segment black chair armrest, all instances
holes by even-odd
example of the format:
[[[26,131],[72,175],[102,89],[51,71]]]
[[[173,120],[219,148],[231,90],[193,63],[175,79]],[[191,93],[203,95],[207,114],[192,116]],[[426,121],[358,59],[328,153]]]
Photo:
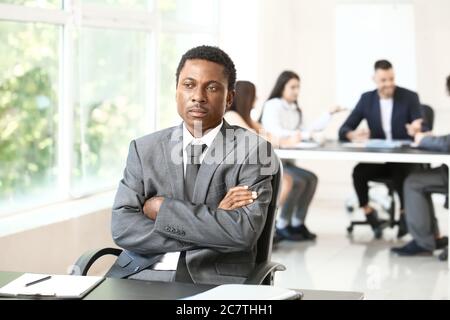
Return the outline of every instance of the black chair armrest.
[[[79,275],[86,276],[89,269],[96,260],[105,255],[111,255],[118,256],[122,253],[122,249],[114,248],[103,248],[101,249],[91,250],[84,253],[76,262],[72,267],[70,274],[73,275]]]
[[[285,271],[286,269],[287,268],[283,265],[275,262],[266,262],[258,264],[256,266],[247,279],[244,283],[245,284],[249,284],[258,285],[262,284],[266,277],[273,273],[277,271]]]

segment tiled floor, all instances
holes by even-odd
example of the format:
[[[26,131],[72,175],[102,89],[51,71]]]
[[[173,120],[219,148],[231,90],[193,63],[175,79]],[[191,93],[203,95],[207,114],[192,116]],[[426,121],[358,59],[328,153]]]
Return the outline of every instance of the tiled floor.
[[[285,287],[324,290],[363,291],[366,299],[450,299],[450,282],[448,274],[447,263],[439,261],[437,257],[438,251],[431,257],[400,257],[393,255],[389,252],[389,247],[401,245],[410,239],[409,235],[400,241],[396,239],[396,229],[385,229],[382,240],[375,240],[371,231],[368,226],[360,226],[355,228],[352,239],[346,235],[346,228],[350,218],[343,208],[343,204],[335,201],[326,202],[322,201],[313,203],[308,217],[307,224],[310,230],[318,234],[318,241],[306,243],[281,242],[274,249],[272,260],[286,265],[287,271],[277,273],[275,280],[275,285]],[[442,204],[437,204],[437,213],[442,233],[447,235],[448,213],[442,208]],[[357,212],[356,217],[361,213]]]

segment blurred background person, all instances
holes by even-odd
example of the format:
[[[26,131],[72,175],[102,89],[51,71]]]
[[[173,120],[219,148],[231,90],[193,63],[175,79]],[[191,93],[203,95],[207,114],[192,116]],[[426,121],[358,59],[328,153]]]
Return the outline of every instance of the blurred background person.
[[[431,196],[425,189],[429,187],[436,187],[448,190],[448,167],[444,165],[437,168],[424,169],[410,174],[405,181],[404,188],[406,218],[408,229],[413,239],[405,245],[401,247],[392,248],[391,251],[399,255],[405,256],[426,255],[432,255],[433,251],[448,246],[448,237],[441,237]],[[416,132],[414,136],[416,145],[422,149],[441,152],[450,153],[450,134],[442,136],[435,136],[430,132]],[[450,76],[447,76],[447,93],[450,95]],[[443,254],[446,259],[448,252]]]
[[[404,140],[412,140],[405,125],[412,124],[412,129],[420,131],[422,120],[419,97],[415,92],[396,86],[395,81],[395,75],[392,64],[386,60],[380,60],[375,63],[373,79],[376,85],[376,90],[364,93],[350,115],[339,130],[340,141],[363,142],[369,139]],[[414,170],[417,166],[413,164],[401,163],[387,163],[383,164],[365,163],[360,163],[353,169],[353,184],[358,198],[359,204],[363,211],[368,222],[375,232],[381,227],[382,222],[378,217],[378,213],[369,203],[369,181],[382,178],[391,178],[395,189],[400,199],[400,217],[398,237],[404,236],[407,232],[407,227],[404,212],[403,184],[407,175]],[[364,119],[367,121],[369,129],[357,129],[359,125]]]
[[[302,113],[298,103],[298,98],[300,90],[300,78],[295,72],[289,71],[285,71],[280,74],[268,99],[264,105],[260,119],[262,125],[267,132],[274,137],[282,139],[289,139],[292,145],[299,144],[302,140],[310,140],[312,133],[325,129],[334,113],[341,111],[340,107],[336,107],[323,115],[308,128],[304,128]],[[292,178],[292,188],[288,195],[279,215],[276,224],[276,234],[282,239],[292,240],[296,241],[303,240],[314,240],[317,236],[307,228],[305,222],[309,206],[314,196],[318,182],[318,178],[314,173],[302,168],[297,167],[293,161],[283,160],[284,172]]]
[[[289,137],[284,139],[274,139],[269,133],[265,132],[261,124],[251,118],[251,111],[254,107],[257,98],[256,93],[256,88],[254,84],[248,81],[237,81],[235,88],[236,92],[233,103],[224,116],[225,121],[232,125],[236,125],[259,134],[275,146],[279,147],[280,145],[289,146],[298,142]],[[279,202],[280,206],[283,206],[287,197],[292,190],[293,180],[291,176],[287,173],[285,171],[282,178],[282,182]],[[293,236],[300,239],[300,236]],[[276,240],[280,240],[278,237]]]

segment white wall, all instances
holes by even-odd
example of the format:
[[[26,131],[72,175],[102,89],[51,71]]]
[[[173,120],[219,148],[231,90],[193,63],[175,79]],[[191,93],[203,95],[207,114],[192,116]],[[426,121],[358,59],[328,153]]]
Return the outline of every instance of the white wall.
[[[44,273],[67,274],[72,266],[78,258],[86,251],[106,247],[115,247],[111,237],[110,228],[110,224],[111,210],[104,210],[98,212],[72,219],[1,237],[0,242],[1,253],[0,258],[0,270],[7,271]],[[111,266],[114,260],[113,256],[108,256],[95,263],[90,270],[90,274],[101,274]]]
[[[244,69],[238,77],[254,81],[258,87],[260,103],[267,97],[279,73],[285,69],[291,69],[298,72],[302,78],[302,89],[300,101],[305,109],[307,119],[312,119],[332,105],[336,103],[336,67],[335,10],[339,3],[377,3],[381,1],[354,0],[258,0],[255,7],[255,0],[244,1],[232,0],[223,0],[222,7],[221,27],[221,44],[237,62],[238,71]],[[450,20],[450,0],[432,0],[390,1],[386,0],[382,3],[414,3],[416,32],[415,36],[416,50],[417,90],[423,102],[431,104],[441,115],[437,120],[438,132],[443,130],[450,114],[450,101],[446,94],[444,84],[445,77],[450,73]],[[372,77],[371,66],[368,70],[367,78]],[[402,39],[398,39],[398,45],[402,46]],[[355,48],[359,44],[355,38]],[[255,29],[256,17],[258,27]],[[355,78],[355,83],[361,80]]]
[[[450,1],[446,0],[415,0],[416,14],[416,43],[418,79],[418,91],[422,102],[430,104],[435,110],[438,116],[435,122],[435,132],[441,134],[450,133],[450,100],[446,93],[444,84],[446,78],[450,73]]]

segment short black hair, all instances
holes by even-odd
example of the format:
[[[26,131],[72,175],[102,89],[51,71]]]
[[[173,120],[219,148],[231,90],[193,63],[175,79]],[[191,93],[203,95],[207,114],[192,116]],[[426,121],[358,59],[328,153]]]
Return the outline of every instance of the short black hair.
[[[393,68],[392,64],[387,60],[379,60],[375,62],[374,67],[375,71],[379,69],[384,70],[388,70]]]
[[[235,87],[236,77],[236,71],[235,66],[229,55],[218,47],[203,45],[191,49],[186,52],[182,57],[177,68],[176,75],[176,83],[178,86],[179,76],[181,71],[185,64],[187,60],[194,60],[196,59],[205,60],[216,63],[224,67],[224,74],[228,80],[228,89],[233,91]]]
[[[446,85],[449,96],[450,94],[450,75],[449,75],[446,80]]]

